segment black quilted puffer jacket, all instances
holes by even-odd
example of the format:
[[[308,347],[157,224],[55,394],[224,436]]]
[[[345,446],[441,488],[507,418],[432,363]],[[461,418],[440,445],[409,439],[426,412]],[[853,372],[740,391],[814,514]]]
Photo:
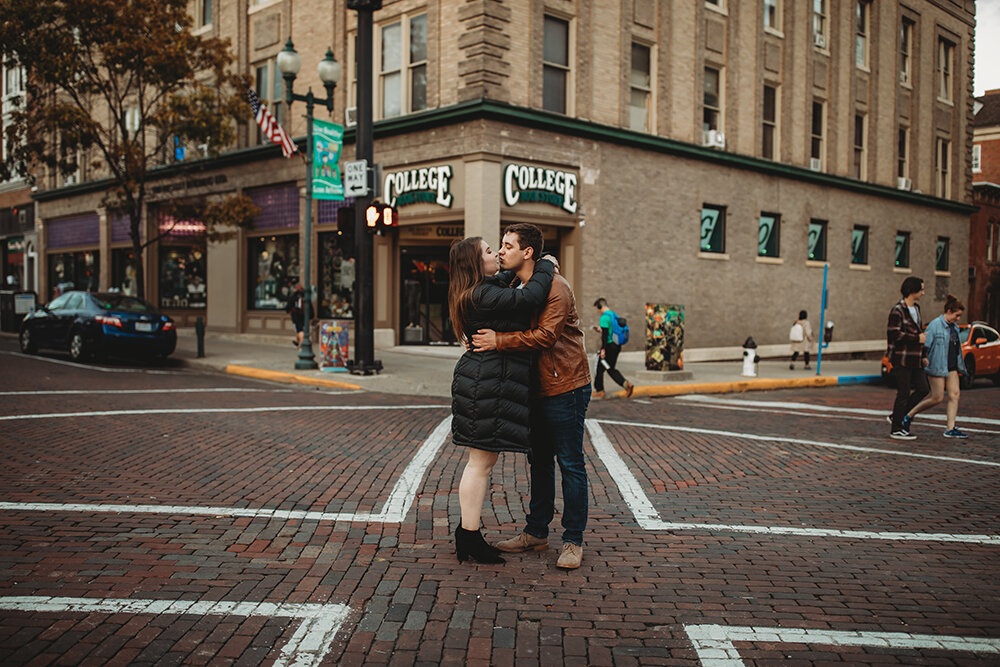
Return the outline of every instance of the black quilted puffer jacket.
[[[532,357],[530,352],[482,352],[466,351],[456,364],[452,385],[453,441],[457,444],[489,451],[528,452],[529,446],[530,389],[532,382]],[[506,271],[485,280],[473,291],[473,302],[464,331],[468,339],[480,329],[492,329],[496,331],[518,331],[530,328],[531,316],[545,304],[553,277],[553,264],[545,259],[536,263],[532,278],[521,290],[509,287],[514,273]]]

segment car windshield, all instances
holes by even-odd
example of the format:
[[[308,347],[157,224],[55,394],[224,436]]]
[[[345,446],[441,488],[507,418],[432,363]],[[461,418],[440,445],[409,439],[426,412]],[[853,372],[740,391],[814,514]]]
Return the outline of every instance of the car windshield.
[[[92,295],[95,300],[103,309],[116,311],[136,313],[157,313],[156,309],[145,302],[137,298],[129,296],[114,294],[95,294]]]

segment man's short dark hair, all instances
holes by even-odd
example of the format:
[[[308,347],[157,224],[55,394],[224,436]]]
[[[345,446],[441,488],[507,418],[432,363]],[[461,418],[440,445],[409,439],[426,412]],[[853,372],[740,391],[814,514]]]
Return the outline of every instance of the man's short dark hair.
[[[533,249],[532,259],[536,260],[540,259],[544,245],[542,233],[540,229],[534,225],[527,223],[518,223],[508,226],[504,231],[504,235],[509,234],[513,234],[517,236],[520,249],[525,250],[529,247]]]
[[[599,309],[607,306],[607,300],[603,297],[596,300],[595,299],[594,306],[595,308]]]
[[[922,278],[912,276],[905,279],[902,283],[900,290],[904,299],[912,294],[920,292],[923,288],[924,282]]]

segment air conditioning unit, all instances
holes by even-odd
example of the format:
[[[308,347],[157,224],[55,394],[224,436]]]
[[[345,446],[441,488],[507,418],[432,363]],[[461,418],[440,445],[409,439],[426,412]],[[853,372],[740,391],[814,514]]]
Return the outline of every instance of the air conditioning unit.
[[[714,129],[712,130],[707,130],[703,131],[703,139],[702,146],[723,149],[725,148],[725,136],[723,132]]]
[[[900,71],[899,76],[899,83],[904,84],[908,83],[908,73],[905,71]]]
[[[897,177],[897,188],[903,190],[909,191],[912,187],[912,182],[910,178],[902,177]]]
[[[809,168],[814,171],[820,171],[822,167],[821,159],[817,158],[810,158]]]
[[[63,185],[68,186],[77,184],[79,181],[78,173],[73,173],[63,177]]]
[[[357,106],[353,107],[349,107],[345,109],[345,125],[348,127],[357,126]]]
[[[814,33],[814,46],[825,49],[826,45],[825,35],[821,33]]]
[[[209,157],[209,147],[208,143],[198,144],[197,148],[203,158]]]

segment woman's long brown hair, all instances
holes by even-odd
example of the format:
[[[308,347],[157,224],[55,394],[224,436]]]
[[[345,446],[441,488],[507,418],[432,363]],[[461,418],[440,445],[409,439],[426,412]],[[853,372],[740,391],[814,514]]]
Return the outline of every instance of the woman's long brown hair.
[[[448,299],[449,311],[452,327],[459,342],[465,338],[466,318],[472,299],[472,293],[475,288],[485,277],[482,265],[482,237],[471,237],[452,243],[449,256],[450,268]]]

